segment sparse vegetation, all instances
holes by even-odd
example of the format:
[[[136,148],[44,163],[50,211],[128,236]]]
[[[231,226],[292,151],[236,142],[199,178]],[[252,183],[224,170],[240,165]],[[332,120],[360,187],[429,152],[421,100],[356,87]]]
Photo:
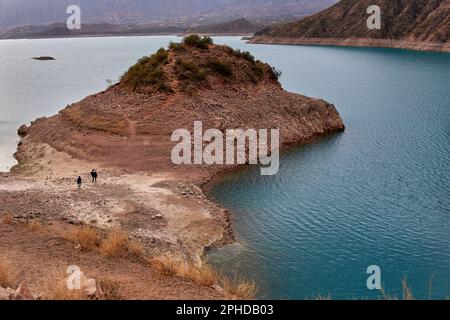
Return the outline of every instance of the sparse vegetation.
[[[129,241],[128,246],[128,251],[132,256],[139,257],[143,255],[145,250],[144,249],[143,245],[137,242],[133,241]]]
[[[169,49],[176,51],[182,50],[184,48],[182,43],[172,42],[172,40],[169,44]]]
[[[250,74],[250,75],[252,82],[257,83],[263,79],[265,74],[265,71],[264,64],[260,63],[256,63],[252,65],[252,74]]]
[[[167,255],[150,260],[152,266],[166,276],[176,276],[191,280],[199,285],[208,286],[212,286],[216,284],[222,287],[227,298],[230,299],[254,299],[256,295],[257,289],[256,282],[244,280],[238,278],[232,279],[221,275],[209,265],[205,264],[198,266],[180,259],[177,259],[168,255]]]
[[[98,284],[101,289],[101,299],[104,300],[121,300],[122,298],[120,294],[120,284],[116,281],[108,279],[99,279]]]
[[[3,212],[2,218],[2,222],[5,224],[12,224],[14,219],[14,218],[11,213],[7,212],[5,212],[4,214]]]
[[[230,48],[230,53],[232,53],[235,57],[244,59],[252,63],[254,63],[256,62],[255,58],[250,52],[246,51],[242,51],[239,49],[234,49]]]
[[[15,275],[13,267],[10,264],[4,257],[0,257],[0,287],[12,287],[14,283],[15,279]]]
[[[141,255],[143,252],[143,247],[138,245],[136,243],[129,240],[129,235],[125,231],[117,229],[113,229],[109,231],[106,237],[102,242],[100,246],[100,252],[103,256],[112,257],[120,257],[124,256],[128,253],[135,255]]]
[[[80,226],[73,228],[64,238],[78,246],[84,251],[98,251],[101,255],[109,257],[120,257],[129,254],[135,257],[141,257],[144,253],[144,249],[143,245],[130,239],[128,233],[123,230],[117,229],[112,229],[108,231],[105,237],[103,237],[101,232],[93,227],[89,226]]]
[[[232,67],[230,63],[221,61],[217,59],[213,59],[208,63],[208,67],[219,74],[223,76],[228,77],[232,76],[233,72]]]
[[[54,284],[50,287],[48,291],[45,292],[43,296],[43,300],[71,301],[80,300],[88,300],[89,298],[87,294],[82,290],[71,290],[67,288],[66,278],[60,280],[54,281]]]
[[[243,299],[245,300],[254,299],[256,295],[257,289],[256,283],[253,281],[244,280],[236,278],[235,279],[231,279],[224,277],[222,279],[222,285],[227,298],[230,299]]]
[[[101,242],[101,236],[93,227],[86,226],[76,228],[68,235],[67,239],[77,245],[80,245],[82,250],[89,251],[93,250],[99,246]]]
[[[142,58],[123,75],[121,80],[135,91],[144,88],[152,88],[162,92],[171,92],[171,87],[167,84],[167,80],[163,68],[169,61],[169,55],[168,51],[161,47],[156,53],[150,56]]]
[[[183,91],[190,94],[194,93],[197,87],[198,83],[206,79],[206,71],[195,63],[187,60],[181,59],[176,60],[176,71],[178,79],[180,82],[180,86]]]
[[[271,74],[271,78],[274,80],[278,80],[281,76],[282,74],[281,70],[279,70],[275,67],[271,67],[270,70]]]
[[[31,219],[25,223],[25,228],[30,231],[34,232],[38,232],[45,233],[47,230],[44,224],[41,222],[35,219]]]
[[[414,300],[414,298],[411,290],[408,285],[406,277],[405,276],[402,280],[402,286],[403,296],[403,300]]]
[[[196,34],[185,36],[182,43],[186,45],[195,47],[206,50],[210,47],[208,46],[213,44],[213,41],[211,37],[207,36],[201,37]]]

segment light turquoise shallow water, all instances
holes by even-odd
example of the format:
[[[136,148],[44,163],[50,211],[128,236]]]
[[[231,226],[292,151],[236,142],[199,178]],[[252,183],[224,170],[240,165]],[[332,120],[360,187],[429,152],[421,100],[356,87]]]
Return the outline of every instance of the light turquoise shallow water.
[[[427,298],[429,281],[433,276],[432,298],[445,298],[450,292],[450,55],[382,49],[246,45],[236,37],[218,37],[216,41],[249,50],[259,58],[270,63],[283,71],[281,82],[287,90],[325,99],[335,104],[345,121],[347,132],[283,153],[280,173],[274,177],[261,177],[256,167],[231,176],[213,190],[210,195],[233,211],[234,228],[239,242],[211,254],[211,260],[232,274],[238,273],[257,281],[260,286],[260,297],[295,299],[331,294],[332,298],[375,298],[380,293],[367,290],[365,269],[372,264],[381,266],[383,283],[388,293],[401,294],[401,277],[407,276],[414,294],[420,298]],[[65,106],[90,94],[106,88],[106,79],[117,80],[126,69],[139,58],[177,38],[171,37],[102,38],[0,41],[0,171],[14,163],[12,156],[17,142],[15,131],[18,126],[40,116],[51,115]],[[52,55],[58,60],[50,62],[29,60],[32,56]]]

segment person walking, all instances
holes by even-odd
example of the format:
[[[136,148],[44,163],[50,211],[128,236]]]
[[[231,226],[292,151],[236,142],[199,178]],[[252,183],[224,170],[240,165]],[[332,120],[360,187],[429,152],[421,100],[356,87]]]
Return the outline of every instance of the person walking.
[[[81,176],[78,176],[78,177],[76,181],[78,188],[79,190],[81,188],[82,184],[82,180]]]
[[[94,168],[91,172],[92,180],[92,182],[97,182],[97,179],[98,175],[96,170]]]

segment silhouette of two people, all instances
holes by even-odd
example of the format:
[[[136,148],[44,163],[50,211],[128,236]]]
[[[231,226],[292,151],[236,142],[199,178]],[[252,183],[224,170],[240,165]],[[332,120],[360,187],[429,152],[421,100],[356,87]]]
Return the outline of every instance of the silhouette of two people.
[[[92,182],[97,182],[98,174],[96,170],[94,168],[91,172]],[[76,180],[77,185],[79,189],[82,187],[82,183],[83,181],[81,177],[82,176],[78,176],[78,178]]]

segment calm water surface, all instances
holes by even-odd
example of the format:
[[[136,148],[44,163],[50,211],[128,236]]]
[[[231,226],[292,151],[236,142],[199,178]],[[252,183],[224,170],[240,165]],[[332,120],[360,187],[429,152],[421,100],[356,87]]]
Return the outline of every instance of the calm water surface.
[[[216,41],[251,51],[258,58],[266,61],[283,71],[281,82],[287,90],[325,99],[335,104],[345,121],[347,131],[306,146],[290,150],[282,155],[280,173],[273,177],[261,177],[256,167],[228,177],[211,191],[211,196],[233,212],[234,227],[238,243],[211,253],[210,260],[231,275],[238,274],[258,281],[261,298],[300,299],[330,294],[334,298],[376,298],[381,294],[367,290],[365,270],[370,265],[380,265],[382,272],[382,282],[388,294],[401,295],[401,279],[406,275],[415,297],[428,299],[430,278],[432,282],[431,298],[445,298],[450,292],[450,54],[422,53],[385,49],[372,49],[247,45],[235,37],[218,37]],[[17,141],[15,133],[17,127],[38,117],[53,114],[68,104],[107,87],[106,79],[116,81],[127,68],[139,58],[177,38],[173,37],[118,37],[69,39],[0,41],[0,170],[5,170],[15,162],[12,157]],[[57,61],[33,61],[31,56],[53,55]]]

